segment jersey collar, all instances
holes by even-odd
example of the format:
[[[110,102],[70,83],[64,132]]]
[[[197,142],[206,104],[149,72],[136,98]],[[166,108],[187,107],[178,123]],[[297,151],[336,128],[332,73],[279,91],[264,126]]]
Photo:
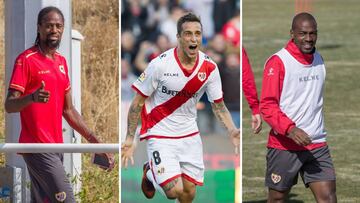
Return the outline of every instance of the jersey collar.
[[[177,46],[174,50],[174,55],[177,62],[179,66],[183,72],[186,77],[188,77],[193,73],[197,66],[199,61],[199,52],[197,55],[196,61],[194,65],[191,70],[189,70],[185,69],[181,63],[179,57],[178,59],[177,50]]]
[[[307,65],[308,65],[312,64],[314,57],[314,55],[312,54],[303,54],[296,45],[293,41],[292,39],[290,40],[289,40],[285,48],[296,60],[302,64]]]

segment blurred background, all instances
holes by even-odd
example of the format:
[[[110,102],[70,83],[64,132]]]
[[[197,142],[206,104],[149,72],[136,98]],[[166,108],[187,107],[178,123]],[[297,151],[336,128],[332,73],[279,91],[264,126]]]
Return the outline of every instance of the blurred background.
[[[240,126],[240,19],[240,0],[199,0],[195,1],[187,0],[121,0],[121,139],[125,140],[128,108],[134,95],[131,85],[144,70],[149,62],[163,52],[177,45],[176,36],[177,31],[176,22],[180,17],[190,11],[201,17],[203,28],[203,45],[201,50],[211,57],[218,65],[222,79],[224,100],[238,127]],[[240,158],[234,155],[234,151],[226,132],[218,123],[212,113],[210,104],[205,95],[198,104],[198,123],[203,142],[205,167],[206,167],[204,186],[197,188],[197,194],[194,202],[206,202],[233,203],[235,199],[235,190],[240,184],[235,181],[236,168],[240,165]],[[139,143],[135,152],[135,165],[125,170],[121,169],[121,196],[122,202],[131,203],[145,202],[145,198],[141,191],[142,165],[147,160],[146,149],[146,142]],[[154,199],[147,202],[169,202],[157,192]]]
[[[118,46],[119,36],[119,2],[116,0],[109,0],[105,1],[97,0],[71,0],[72,8],[72,28],[77,30],[86,38],[82,43],[82,54],[81,58],[82,62],[82,88],[82,115],[90,128],[95,131],[102,142],[109,143],[119,143],[119,123],[119,93],[118,89],[119,79],[119,62],[118,58],[119,52]],[[106,172],[91,163],[91,154],[83,154],[82,159],[82,173],[80,176],[82,183],[82,190],[75,195],[81,202],[119,202],[119,192],[118,188],[119,180],[118,166],[111,172]],[[5,140],[4,129],[4,98],[7,93],[4,82],[5,56],[4,27],[4,1],[0,1],[0,106],[0,141],[2,144]],[[0,167],[5,165],[4,155],[0,153]],[[87,143],[84,139],[82,143]]]
[[[360,114],[360,85],[358,77],[360,73],[359,61],[360,45],[358,38],[360,34],[359,24],[360,20],[360,3],[355,0],[338,1],[334,0],[259,0],[255,1],[245,0],[241,3],[243,7],[243,42],[251,62],[257,84],[258,91],[260,94],[263,68],[266,59],[284,46],[290,37],[289,33],[293,16],[298,12],[305,11],[312,13],[316,18],[318,26],[318,32],[317,49],[323,57],[327,71],[324,96],[325,126],[328,134],[327,141],[331,151],[337,177],[337,196],[339,202],[360,202],[360,158],[359,154],[360,150],[359,128]],[[251,115],[246,101],[243,101],[243,177],[243,201],[251,203],[266,203],[267,189],[264,185],[266,147],[268,134],[270,130],[267,124],[263,124],[263,129],[260,135],[253,135],[251,131]],[[307,202],[315,202],[311,190],[305,188],[300,178],[297,185],[292,190],[287,201],[296,203]]]

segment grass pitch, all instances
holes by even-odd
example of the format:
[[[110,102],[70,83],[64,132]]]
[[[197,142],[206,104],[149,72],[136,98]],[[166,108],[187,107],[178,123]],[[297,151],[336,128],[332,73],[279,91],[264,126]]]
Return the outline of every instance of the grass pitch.
[[[359,130],[360,112],[360,83],[358,78],[360,74],[360,43],[358,39],[360,35],[360,29],[358,25],[360,21],[360,3],[355,0],[338,1],[334,0],[318,0],[312,2],[312,12],[318,23],[318,35],[317,48],[324,58],[327,71],[325,90],[325,124],[328,134],[328,140],[337,175],[337,196],[339,202],[360,202],[360,146]],[[284,46],[289,38],[289,33],[292,18],[295,13],[295,1],[286,0],[275,0],[271,1],[263,0],[252,1],[243,0],[243,41],[251,61],[257,84],[258,92],[260,92],[263,66],[266,59],[272,54]],[[245,98],[243,104],[243,198],[243,202],[265,202],[267,195],[267,189],[264,185],[265,163],[266,146],[269,129],[268,125],[264,122],[264,128],[259,136],[252,135],[250,128],[250,114]],[[288,202],[315,202],[311,191],[303,186],[300,178],[298,184],[292,189]]]

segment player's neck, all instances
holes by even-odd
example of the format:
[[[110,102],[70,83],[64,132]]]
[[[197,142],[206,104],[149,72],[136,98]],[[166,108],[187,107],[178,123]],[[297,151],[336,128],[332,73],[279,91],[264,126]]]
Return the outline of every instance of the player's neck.
[[[192,70],[192,69],[194,66],[196,62],[197,58],[198,57],[191,57],[187,56],[184,52],[179,49],[177,51],[178,57],[180,62],[184,69],[185,68],[187,70]]]
[[[42,54],[48,58],[53,59],[55,58],[56,48],[51,48],[40,42],[38,45],[38,48],[41,53]]]

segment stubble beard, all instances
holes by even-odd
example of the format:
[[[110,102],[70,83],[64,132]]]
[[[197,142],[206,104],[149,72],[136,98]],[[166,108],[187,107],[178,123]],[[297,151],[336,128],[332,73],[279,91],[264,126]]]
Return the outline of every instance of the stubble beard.
[[[61,40],[54,40],[46,39],[45,43],[49,48],[53,48],[57,49],[60,45]]]

